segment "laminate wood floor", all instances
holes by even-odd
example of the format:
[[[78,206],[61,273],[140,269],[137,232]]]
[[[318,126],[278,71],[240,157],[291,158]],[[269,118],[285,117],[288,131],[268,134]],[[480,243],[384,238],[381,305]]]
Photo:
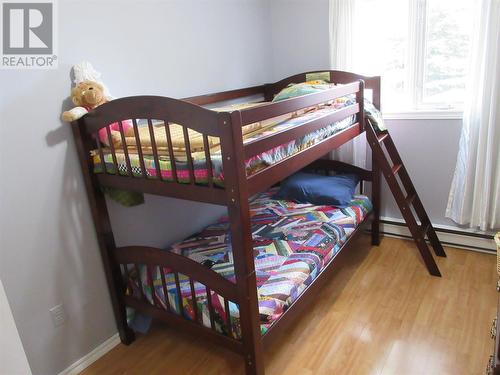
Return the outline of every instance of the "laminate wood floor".
[[[437,258],[443,277],[437,278],[428,275],[412,242],[384,237],[380,247],[366,246],[352,262],[337,273],[322,291],[308,313],[299,318],[293,328],[284,333],[266,355],[266,375],[299,374],[379,375],[469,375],[484,374],[488,358],[493,350],[493,342],[489,336],[489,330],[496,311],[498,296],[496,290],[495,256],[446,247],[448,258]],[[243,363],[239,356],[227,350],[202,341],[162,325],[156,325],[146,336],[141,336],[130,346],[119,345],[84,371],[84,375],[165,374],[244,374]]]

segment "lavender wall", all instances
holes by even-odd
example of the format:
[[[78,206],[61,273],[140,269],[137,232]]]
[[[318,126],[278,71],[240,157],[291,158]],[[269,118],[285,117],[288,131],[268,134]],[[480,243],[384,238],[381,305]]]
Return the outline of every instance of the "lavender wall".
[[[58,373],[88,353],[115,333],[116,329],[97,246],[93,225],[69,126],[59,121],[64,100],[70,93],[70,67],[81,60],[90,60],[99,71],[115,96],[153,94],[181,97],[260,84],[271,79],[267,68],[263,66],[269,53],[267,11],[268,2],[257,0],[203,0],[137,1],[127,0],[91,1],[58,1],[59,43],[59,66],[57,70],[0,71],[0,92],[0,171],[3,181],[0,187],[0,274],[33,374],[50,375]],[[128,209],[110,203],[112,220],[118,243],[168,244],[187,235],[221,214],[221,209],[213,206],[147,196],[145,206]],[[67,318],[65,325],[54,328],[48,309],[61,303],[65,306]]]

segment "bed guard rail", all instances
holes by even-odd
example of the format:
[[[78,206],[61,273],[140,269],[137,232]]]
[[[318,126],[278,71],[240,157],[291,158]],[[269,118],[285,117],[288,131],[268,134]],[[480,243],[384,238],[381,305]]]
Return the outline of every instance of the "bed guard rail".
[[[238,312],[239,300],[236,284],[207,267],[187,257],[172,252],[151,247],[137,246],[116,248],[113,255],[120,266],[124,283],[123,296],[126,305],[150,316],[165,321],[170,324],[181,325],[186,329],[194,332],[199,335],[207,335],[233,350],[237,351],[241,350],[240,334],[238,330]]]

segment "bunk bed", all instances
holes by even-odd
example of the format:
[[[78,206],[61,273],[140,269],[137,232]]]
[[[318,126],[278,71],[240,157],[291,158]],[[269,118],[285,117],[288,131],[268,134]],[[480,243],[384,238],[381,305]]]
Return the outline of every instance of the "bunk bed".
[[[99,107],[71,124],[93,216],[117,324],[122,342],[129,345],[135,338],[127,323],[126,307],[233,350],[243,356],[247,374],[264,374],[263,350],[294,318],[306,309],[334,268],[340,267],[356,250],[352,242],[370,225],[372,244],[379,245],[380,187],[381,170],[374,156],[371,171],[322,157],[365,131],[364,97],[366,88],[372,91],[371,102],[380,109],[380,77],[367,77],[340,71],[299,73],[275,83],[178,100],[166,97],[142,96],[117,99]],[[167,249],[138,246],[116,247],[102,187],[166,196],[227,206],[228,216],[194,236]],[[360,194],[364,193],[366,181],[371,184],[371,200],[363,195],[357,195],[345,210],[330,206],[301,205],[273,200],[272,195],[280,181],[302,169],[321,173],[350,172],[361,176]],[[289,217],[307,218],[299,235],[308,236],[308,218],[324,215],[339,218],[337,226],[326,232],[327,251],[316,257],[320,262],[307,259],[309,252],[319,251],[318,240],[305,250],[279,257],[278,268],[294,265],[293,276],[288,278],[274,268],[266,273],[275,257],[260,257],[274,241],[258,233],[264,226],[282,236]],[[290,84],[304,82],[319,74],[334,85],[326,90],[277,102],[271,101],[275,95]],[[250,104],[228,104],[245,98],[254,98]],[[110,130],[111,123],[118,123],[118,133]],[[222,262],[213,262],[214,253]],[[285,126],[275,128],[276,120]]]

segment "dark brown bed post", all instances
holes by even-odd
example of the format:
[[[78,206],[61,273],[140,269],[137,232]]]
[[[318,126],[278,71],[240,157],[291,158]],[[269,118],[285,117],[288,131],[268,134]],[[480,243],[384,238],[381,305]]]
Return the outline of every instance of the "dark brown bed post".
[[[372,245],[380,245],[380,218],[381,196],[381,171],[372,148],[372,171],[373,175],[372,180],[372,194],[373,214],[373,218],[371,231],[372,239]],[[372,77],[371,87],[372,89],[372,102],[377,109],[381,110],[381,77]]]
[[[372,194],[373,216],[371,232],[371,238],[372,245],[380,245],[380,218],[381,184],[381,171],[375,158],[372,150]]]
[[[96,177],[92,170],[89,152],[92,148],[92,138],[83,130],[83,119],[71,123],[79,160],[82,169],[84,181],[96,231],[97,238],[106,277],[114,314],[121,341],[123,343],[127,345],[134,341],[135,335],[133,331],[129,328],[127,323],[125,305],[122,298],[123,294],[122,290],[123,286],[120,267],[113,257],[113,249],[116,247],[107,208],[104,195],[97,182]]]
[[[273,90],[273,85],[271,84],[266,84],[264,85],[263,86],[264,96],[264,100],[269,102],[273,100],[273,93],[272,88]]]
[[[260,324],[255,270],[252,237],[251,231],[246,172],[245,168],[241,126],[241,116],[239,110],[230,114],[221,112],[219,124],[220,128],[225,188],[227,193],[232,249],[234,256],[234,264],[239,300],[240,321],[244,351],[246,375],[264,375],[264,362],[260,329]]]

